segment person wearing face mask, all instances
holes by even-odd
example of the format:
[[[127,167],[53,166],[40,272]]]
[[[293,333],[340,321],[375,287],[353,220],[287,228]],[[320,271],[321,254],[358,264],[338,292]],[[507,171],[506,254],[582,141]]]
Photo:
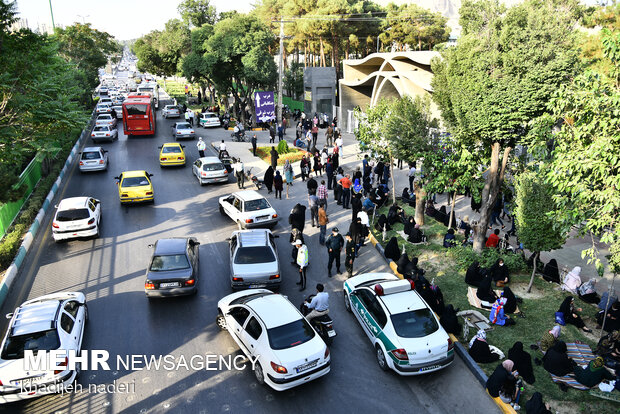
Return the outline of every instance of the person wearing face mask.
[[[501,258],[491,267],[490,272],[491,276],[497,287],[502,287],[509,283],[509,271],[502,258]]]

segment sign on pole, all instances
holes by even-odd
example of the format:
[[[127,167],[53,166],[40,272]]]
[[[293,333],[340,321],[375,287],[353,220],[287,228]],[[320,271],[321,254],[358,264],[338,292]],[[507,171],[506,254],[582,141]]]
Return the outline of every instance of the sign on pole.
[[[256,123],[260,122],[264,123],[272,121],[276,118],[275,112],[274,93],[273,91],[269,91],[265,92],[255,92],[255,103]]]

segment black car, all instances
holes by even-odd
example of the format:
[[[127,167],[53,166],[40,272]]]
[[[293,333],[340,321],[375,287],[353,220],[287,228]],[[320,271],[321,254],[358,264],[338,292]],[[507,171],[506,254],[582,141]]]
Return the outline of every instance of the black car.
[[[145,290],[147,298],[189,295],[197,293],[199,262],[199,242],[193,237],[187,238],[174,238],[160,239],[154,245],[148,246],[153,248],[153,254],[146,273]]]

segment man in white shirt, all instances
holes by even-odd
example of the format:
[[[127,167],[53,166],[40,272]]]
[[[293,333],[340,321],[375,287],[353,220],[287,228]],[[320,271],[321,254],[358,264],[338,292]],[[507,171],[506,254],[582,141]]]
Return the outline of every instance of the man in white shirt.
[[[218,157],[221,158],[223,153],[223,152],[227,152],[227,147],[224,141],[225,140],[221,140],[221,142],[219,145],[219,152]]]
[[[313,310],[305,317],[309,323],[314,318],[327,314],[329,310],[329,297],[327,292],[324,292],[324,286],[320,283],[316,285],[317,293],[310,303],[306,302],[306,307]]]
[[[413,185],[415,178],[416,172],[416,168],[414,163],[409,163],[409,170],[408,174],[409,184],[409,190],[410,194],[414,193]]]
[[[197,148],[199,152],[199,156],[204,158],[205,154],[204,152],[206,148],[206,144],[203,140],[202,137],[199,137],[199,139],[197,143]]]
[[[342,156],[343,156],[343,140],[341,136],[338,136],[335,142],[337,147],[338,147],[339,151],[339,155]]]
[[[243,189],[244,187],[244,166],[239,157],[236,161],[232,166],[236,176],[238,188]]]

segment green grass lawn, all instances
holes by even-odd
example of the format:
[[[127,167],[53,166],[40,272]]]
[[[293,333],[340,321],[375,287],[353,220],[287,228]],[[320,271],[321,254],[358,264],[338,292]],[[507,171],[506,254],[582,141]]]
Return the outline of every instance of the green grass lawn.
[[[554,409],[562,413],[569,412],[600,413],[617,413],[619,408],[614,402],[604,400],[591,396],[586,392],[571,388],[566,392],[561,391],[544,369],[533,362],[535,357],[542,358],[542,352],[530,350],[529,346],[539,341],[543,333],[554,326],[554,315],[567,294],[559,290],[559,285],[545,282],[540,276],[536,276],[531,294],[525,292],[530,279],[531,270],[523,270],[511,273],[510,287],[517,296],[523,298],[523,303],[519,304],[519,309],[523,311],[525,318],[515,317],[516,325],[511,327],[498,327],[487,334],[488,344],[498,346],[506,355],[515,342],[520,341],[524,344],[524,349],[531,354],[536,381],[533,385],[525,384],[525,394],[521,401],[522,408],[535,391],[541,392],[545,401],[551,403]],[[410,256],[418,257],[420,267],[426,270],[426,277],[430,282],[433,278],[441,289],[446,303],[462,310],[474,308],[468,303],[466,295],[468,285],[464,282],[465,266],[457,255],[471,254],[459,248],[445,249],[442,245],[447,228],[430,217],[425,216],[425,223],[421,228],[428,237],[429,245],[413,245],[405,241],[396,231],[403,231],[403,225],[399,223],[395,224],[391,231],[386,232],[385,242],[382,235],[372,227],[373,234],[382,245],[386,245],[392,236],[397,237],[401,251],[403,245]],[[582,341],[595,348],[600,330],[596,330],[595,316],[597,308],[576,298],[576,306],[584,309],[581,315],[587,326],[594,330],[593,334],[585,334],[572,325],[562,327],[561,339],[567,342]],[[481,367],[489,376],[498,364],[481,364]],[[407,216],[415,214],[413,207],[403,206]],[[470,329],[469,338],[458,338],[465,344],[476,333]],[[376,211],[375,217],[388,212],[388,206]],[[480,310],[486,317],[490,316],[488,311]],[[459,241],[463,240],[463,235],[456,235]]]

